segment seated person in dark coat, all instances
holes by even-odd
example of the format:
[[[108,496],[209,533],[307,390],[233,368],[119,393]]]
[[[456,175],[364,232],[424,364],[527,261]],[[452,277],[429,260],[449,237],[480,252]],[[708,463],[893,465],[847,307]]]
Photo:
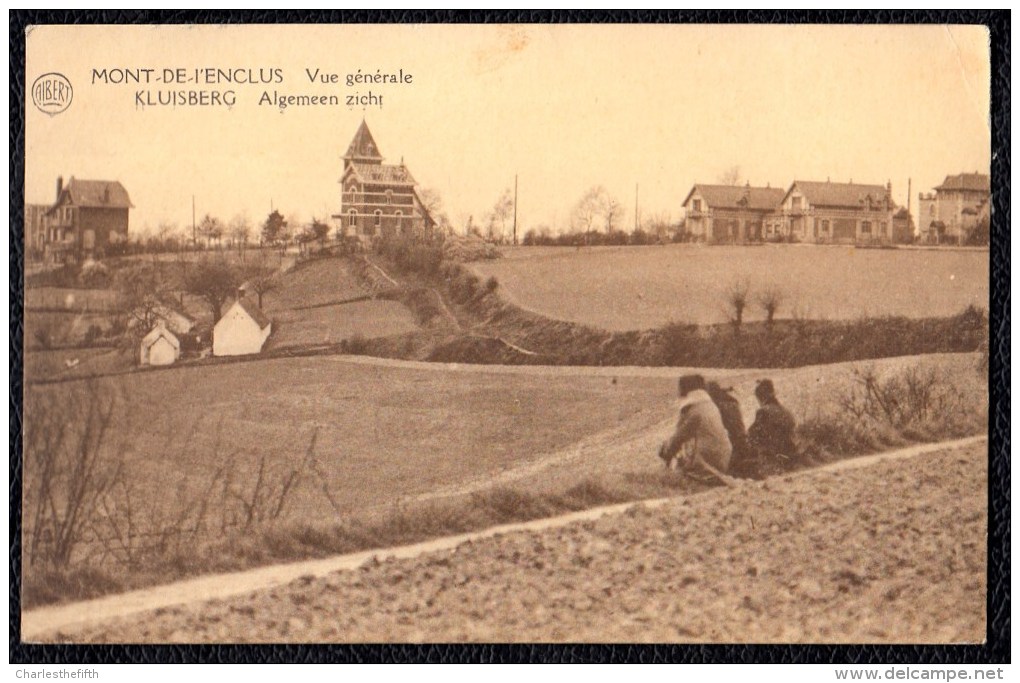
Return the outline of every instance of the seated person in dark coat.
[[[797,449],[794,436],[796,425],[795,417],[777,400],[774,385],[770,379],[759,381],[754,392],[760,405],[754,422],[748,430],[749,441],[756,452],[760,463],[769,470],[786,469],[797,457]]]
[[[709,382],[705,388],[720,412],[723,424],[727,431],[732,447],[732,455],[729,473],[735,476],[753,478],[757,478],[757,457],[749,442],[739,402],[732,392],[732,388],[724,388],[716,382]]]

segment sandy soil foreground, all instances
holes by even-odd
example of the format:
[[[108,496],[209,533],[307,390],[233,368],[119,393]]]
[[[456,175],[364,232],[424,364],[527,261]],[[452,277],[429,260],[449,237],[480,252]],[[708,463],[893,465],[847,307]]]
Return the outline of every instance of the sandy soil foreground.
[[[392,560],[231,599],[159,610],[81,630],[61,632],[45,640],[80,642],[335,642],[386,641],[599,642],[981,642],[985,635],[987,498],[986,445],[980,444],[854,470],[825,471],[713,490],[653,510],[641,509],[546,531],[507,534],[412,559]]]

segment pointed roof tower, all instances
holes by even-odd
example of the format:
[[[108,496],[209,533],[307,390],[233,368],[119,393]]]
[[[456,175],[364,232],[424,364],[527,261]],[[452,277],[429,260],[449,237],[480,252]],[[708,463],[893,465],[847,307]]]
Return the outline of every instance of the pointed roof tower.
[[[365,120],[363,119],[343,158],[347,161],[353,161],[363,163],[369,163],[380,164],[383,159]]]

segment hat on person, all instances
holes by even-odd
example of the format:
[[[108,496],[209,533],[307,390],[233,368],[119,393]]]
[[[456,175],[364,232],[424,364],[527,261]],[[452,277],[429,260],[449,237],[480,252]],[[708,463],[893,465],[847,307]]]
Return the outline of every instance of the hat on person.
[[[694,390],[705,389],[705,380],[703,376],[698,374],[680,376],[678,383],[678,390],[681,396],[685,396]]]
[[[755,396],[762,400],[773,399],[775,398],[775,389],[772,380],[768,379],[763,379],[758,381],[755,390]]]

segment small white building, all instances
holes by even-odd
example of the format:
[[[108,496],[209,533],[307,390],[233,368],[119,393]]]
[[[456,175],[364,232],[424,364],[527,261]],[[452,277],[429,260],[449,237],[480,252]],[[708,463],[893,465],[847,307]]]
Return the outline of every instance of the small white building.
[[[140,361],[141,365],[163,366],[172,364],[180,357],[180,343],[177,337],[168,330],[164,321],[160,319],[155,326],[143,339],[140,346]]]
[[[260,352],[271,331],[271,322],[257,306],[242,297],[236,300],[216,324],[213,329],[213,356],[221,356],[255,354]]]

